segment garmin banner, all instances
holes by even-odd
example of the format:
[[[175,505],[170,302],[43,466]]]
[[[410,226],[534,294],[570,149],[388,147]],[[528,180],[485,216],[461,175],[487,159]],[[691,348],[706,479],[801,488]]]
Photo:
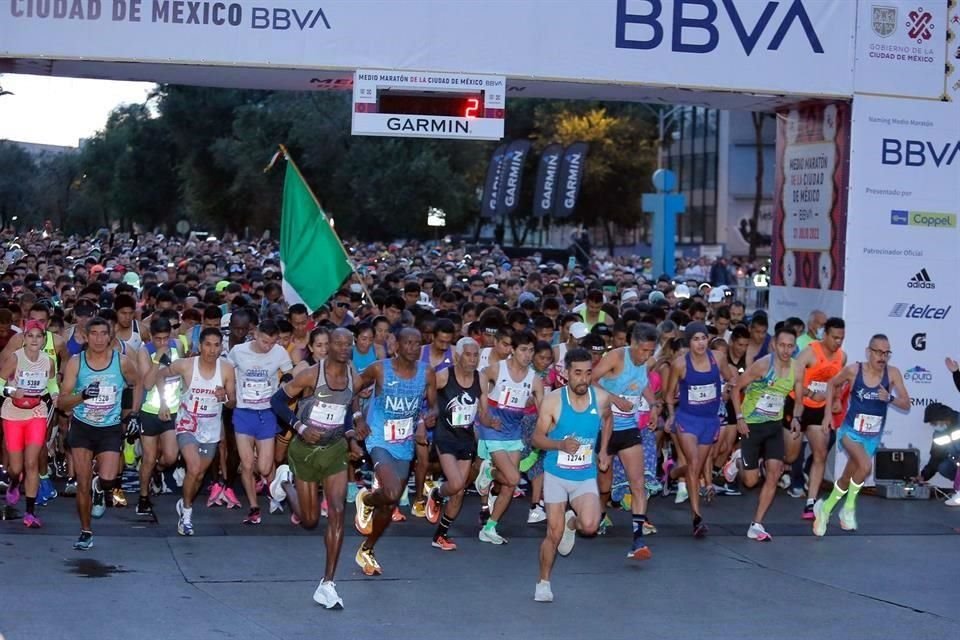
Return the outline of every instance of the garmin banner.
[[[501,179],[500,198],[498,210],[499,215],[511,215],[518,206],[521,190],[523,171],[527,155],[531,147],[531,142],[527,140],[515,140],[510,143],[504,155],[501,166]]]
[[[507,148],[507,143],[497,146],[492,155],[488,166],[483,193],[483,197],[481,205],[481,217],[488,218],[493,218],[497,215],[500,199],[501,169]]]
[[[958,216],[960,212],[960,124],[957,104],[858,95],[853,104],[852,143],[844,305],[843,315],[847,324],[845,345],[851,361],[863,359],[870,337],[878,332],[889,336],[892,364],[902,372],[912,405],[911,412],[889,411],[881,446],[919,449],[924,461],[930,449],[932,429],[922,421],[925,407],[937,401],[960,409],[951,374],[944,365],[944,356],[958,357],[957,321],[960,316],[960,266]]]
[[[577,142],[568,146],[564,152],[560,167],[554,215],[558,218],[566,218],[573,215],[581,186],[584,173],[588,144],[584,142]]]
[[[554,143],[544,148],[541,154],[536,181],[533,205],[533,212],[536,217],[542,217],[550,215],[554,208],[558,184],[558,180],[563,149],[562,145]]]

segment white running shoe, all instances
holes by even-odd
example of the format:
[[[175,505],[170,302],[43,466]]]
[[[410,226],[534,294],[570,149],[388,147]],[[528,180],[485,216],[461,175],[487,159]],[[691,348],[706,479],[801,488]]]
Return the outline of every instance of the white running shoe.
[[[313,594],[313,600],[327,609],[343,609],[343,602],[337,593],[335,583],[331,581],[322,581]]]
[[[791,484],[790,474],[785,472],[780,478],[778,482],[778,485],[781,489],[788,490]]]
[[[855,509],[849,509],[845,507],[839,511],[838,515],[841,527],[844,531],[856,531],[858,527],[856,517]]]
[[[537,583],[535,590],[535,596],[534,598],[536,602],[546,602],[548,603],[553,601],[553,595],[549,581],[542,581],[542,580]]]
[[[729,484],[735,481],[738,475],[742,458],[742,454],[741,449],[737,448],[731,455],[728,461],[724,465],[722,469],[722,473],[725,479]]]
[[[960,506],[960,491],[956,491],[950,498],[945,501],[945,505],[952,507]]]
[[[823,510],[823,500],[817,500],[813,506],[814,519],[813,528],[813,532],[815,536],[821,537],[825,535],[827,528],[829,517]]]
[[[490,514],[492,514],[496,501],[498,496],[492,493],[493,492],[488,492],[487,497],[487,507]]]
[[[494,529],[488,529],[485,527],[479,531],[478,538],[481,542],[485,542],[496,545],[502,545],[508,543],[507,539],[503,537]]]
[[[675,499],[675,504],[680,504],[686,502],[689,498],[687,487],[685,481],[680,481],[682,482],[678,482],[677,489],[677,493]]]
[[[293,478],[293,474],[288,465],[285,464],[280,466],[276,469],[274,480],[269,484],[269,492],[272,499],[278,503],[282,503],[286,498],[286,493],[282,486],[284,482],[292,482]]]
[[[561,540],[558,546],[558,553],[562,556],[568,556],[572,551],[575,545],[576,539],[576,530],[569,528],[569,521],[576,518],[576,513],[569,509],[564,516],[564,528]]]
[[[543,507],[537,504],[532,510],[530,508],[527,520],[527,524],[535,524],[540,523],[545,521],[547,516]]]
[[[479,494],[484,495],[488,493],[490,485],[493,479],[492,472],[492,465],[490,461],[485,459],[481,463],[477,477],[475,481],[475,488]]]
[[[762,542],[771,541],[772,537],[765,529],[762,524],[756,523],[752,523],[748,529],[747,536],[750,539]]]

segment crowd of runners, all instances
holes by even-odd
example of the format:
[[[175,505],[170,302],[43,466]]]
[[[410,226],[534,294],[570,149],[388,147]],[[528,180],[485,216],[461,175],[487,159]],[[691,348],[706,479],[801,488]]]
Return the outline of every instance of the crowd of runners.
[[[511,262],[500,250],[448,246],[368,245],[352,250],[356,272],[319,310],[284,301],[276,246],[267,242],[189,241],[154,236],[71,239],[45,233],[7,241],[0,291],[0,365],[6,506],[24,505],[23,526],[41,528],[38,507],[61,495],[75,496],[80,531],[75,550],[94,546],[93,520],[128,501],[119,479],[125,466],[139,469],[139,495],[130,499],[138,516],[153,516],[152,495],[165,489],[164,470],[181,467],[176,531],[190,537],[205,508],[239,509],[243,523],[254,527],[270,516],[313,530],[325,518],[326,568],[313,600],[328,608],[343,607],[334,582],[350,503],[356,506],[353,525],[363,538],[353,557],[366,576],[384,573],[375,551],[387,527],[411,515],[436,525],[431,546],[446,553],[458,549],[450,529],[466,532],[475,524],[462,516],[467,491],[480,495],[478,540],[496,546],[509,542],[498,527],[509,509],[525,509],[531,526],[546,521],[535,600],[552,602],[551,573],[557,554],[570,555],[578,538],[604,533],[612,524],[607,512],[616,507],[631,511],[633,536],[625,557],[638,562],[653,556],[644,537],[657,532],[648,497],[660,493],[689,504],[692,536],[708,535],[702,503],[756,487],[756,512],[743,531],[751,540],[770,541],[764,518],[780,488],[803,500],[796,517],[809,520],[814,535],[823,536],[836,509],[843,530],[857,530],[857,496],[871,469],[889,406],[909,411],[911,401],[884,334],[844,351],[844,321],[814,310],[807,318],[770,319],[761,311],[748,312],[728,288],[649,275],[634,258],[590,264],[545,262],[539,255]],[[830,490],[821,495],[827,456],[832,446],[842,447],[849,462]]]

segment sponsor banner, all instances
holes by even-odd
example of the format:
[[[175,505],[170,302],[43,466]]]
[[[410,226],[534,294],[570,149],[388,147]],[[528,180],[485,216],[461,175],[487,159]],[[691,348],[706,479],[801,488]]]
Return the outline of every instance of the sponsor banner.
[[[562,145],[556,143],[546,146],[541,154],[536,181],[533,208],[534,216],[543,217],[551,214],[554,209],[559,182],[560,165],[563,152]]]
[[[847,222],[846,199],[850,134],[850,110],[846,103],[830,103],[798,106],[778,113],[777,138],[777,165],[772,246],[772,283],[770,309],[772,318],[778,319],[791,315],[805,317],[814,308],[839,311],[840,293],[844,287],[843,261]],[[811,304],[805,309],[796,309],[800,303]],[[802,289],[820,292],[800,294]]]
[[[856,93],[867,93],[926,98],[940,98],[943,92],[942,72],[944,68],[947,15],[945,2],[925,2],[921,0],[859,0],[858,5],[854,88]]]
[[[865,350],[871,336],[880,333],[888,336],[893,354],[890,363],[901,371],[913,405],[910,413],[891,409],[882,442],[885,447],[915,447],[927,459],[933,430],[923,422],[924,407],[935,401],[958,406],[956,391],[943,357],[956,351],[957,321],[960,317],[960,282],[955,275],[960,269],[958,215],[960,204],[960,133],[955,106],[941,102],[857,96],[853,108],[844,316],[847,323],[846,348],[857,359],[867,356]]]
[[[565,218],[573,215],[581,186],[583,178],[588,148],[588,144],[584,142],[576,142],[567,147],[562,158],[554,214],[558,218]]]
[[[946,35],[945,72],[945,79],[943,100],[957,102],[960,98],[960,0],[948,0],[948,10]]]
[[[483,199],[481,205],[481,217],[488,218],[494,218],[498,209],[500,195],[501,177],[501,168],[508,144],[504,143],[496,147],[491,157],[488,167],[483,194]]]
[[[527,140],[515,140],[508,145],[501,167],[501,180],[500,199],[498,209],[499,215],[510,215],[516,210],[520,199],[523,171],[527,155],[531,147],[531,142]]]

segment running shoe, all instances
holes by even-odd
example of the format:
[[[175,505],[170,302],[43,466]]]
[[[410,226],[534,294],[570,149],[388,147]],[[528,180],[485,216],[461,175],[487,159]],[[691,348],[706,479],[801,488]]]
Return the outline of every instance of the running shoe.
[[[232,488],[226,487],[223,492],[222,502],[225,503],[226,508],[230,509],[241,508],[242,505]]]
[[[662,469],[664,473],[663,478],[663,495],[668,497],[670,490],[669,491],[670,482],[670,472],[675,464],[673,460],[667,457],[662,464]]]
[[[63,495],[68,497],[72,497],[76,496],[77,490],[77,483],[75,479],[71,477],[67,479],[64,489]]]
[[[949,498],[943,503],[947,506],[953,507],[960,506],[960,491],[957,491]]]
[[[825,535],[829,519],[829,515],[823,512],[823,500],[817,500],[813,506],[814,521],[813,524],[813,532],[815,536],[821,537]]]
[[[856,517],[855,509],[845,507],[840,509],[838,515],[841,528],[845,531],[856,531],[858,527]]]
[[[8,487],[5,498],[6,505],[9,507],[15,507],[19,501],[20,495],[19,488],[15,487]]]
[[[492,514],[492,512],[497,499],[497,495],[496,495],[491,491],[487,493],[486,504],[488,512]]]
[[[283,513],[284,511],[282,504],[278,502],[272,498],[269,498],[269,514],[279,513]]]
[[[680,481],[682,482],[678,482],[677,489],[677,494],[675,498],[675,504],[681,504],[685,502],[689,499],[688,490],[685,481]]]
[[[178,517],[177,531],[180,536],[192,536],[194,532],[192,524],[192,518],[185,511],[182,498],[176,504],[176,510]]]
[[[400,511],[399,507],[395,507],[391,517],[392,522],[397,523],[406,522],[407,519],[405,515]]]
[[[124,508],[128,506],[128,502],[123,491],[121,487],[115,487],[112,491],[111,495],[112,499],[112,503],[114,507],[120,508]]]
[[[154,516],[153,506],[149,498],[141,496],[136,507],[135,515],[142,516]]]
[[[432,541],[432,547],[440,549],[444,551],[453,551],[457,549],[457,545],[450,539],[445,536],[436,536]]]
[[[426,503],[425,512],[426,519],[432,524],[437,524],[440,520],[443,504],[443,498],[438,487],[434,487],[431,491],[428,499]]]
[[[355,561],[360,567],[366,576],[382,575],[382,569],[375,557],[373,549],[365,549],[362,544],[355,556]]]
[[[563,533],[557,549],[558,553],[562,556],[568,556],[573,550],[576,540],[576,530],[569,527],[570,520],[576,518],[576,514],[571,510],[567,510],[564,516],[564,524]]]
[[[45,478],[41,478],[40,481],[38,495],[38,499],[42,497],[45,504],[58,497],[58,493],[53,483],[49,477]]]
[[[660,481],[653,477],[648,477],[645,481],[645,487],[648,495],[654,495],[662,492],[663,488],[663,485]]]
[[[752,540],[756,540],[761,542],[772,541],[772,537],[765,529],[761,523],[752,523],[748,529],[747,533],[747,537]]]
[[[286,492],[283,487],[283,483],[288,482],[292,482],[293,476],[289,466],[285,464],[277,468],[274,479],[269,486],[269,492],[274,501],[281,504],[286,498]]]
[[[95,518],[101,518],[105,512],[105,493],[101,490],[99,478],[95,477],[92,483],[93,501],[92,499],[91,515]]]
[[[328,504],[327,499],[325,496],[322,500],[320,507],[320,515],[325,518],[328,517]]]
[[[802,498],[806,495],[806,491],[805,491],[800,487],[792,487],[787,491],[788,495],[792,498]]]
[[[778,482],[778,486],[782,489],[787,490],[790,486],[791,482],[790,475],[787,471],[780,478]]]
[[[5,489],[9,487],[11,483],[11,480],[9,474],[4,467],[0,464],[0,489]]]
[[[598,527],[597,535],[605,535],[613,528],[613,524],[612,520],[608,515],[604,515],[599,524]]]
[[[365,488],[359,489],[355,499],[356,512],[355,519],[355,527],[361,535],[369,535],[372,531],[372,522],[374,511],[374,507],[368,506],[364,503],[364,499],[370,492]]]
[[[496,545],[502,545],[508,543],[507,539],[503,537],[497,532],[495,528],[485,526],[479,531],[478,538],[481,542],[485,542]]]
[[[642,532],[644,536],[649,535],[653,535],[658,532],[657,527],[649,520],[645,520],[642,525]]]
[[[413,504],[411,508],[411,513],[414,517],[423,518],[426,516],[426,502],[421,500],[416,500]]]
[[[291,513],[290,518],[291,525],[295,526],[299,526],[301,524],[301,520],[299,518],[296,514],[297,513]]]
[[[540,523],[545,521],[547,516],[543,507],[538,504],[533,507],[529,512],[527,520],[527,524],[535,524]]]
[[[30,513],[26,513],[23,518],[23,523],[25,527],[32,529],[38,529],[42,527],[42,524],[39,518],[34,514]]]
[[[243,524],[250,525],[259,525],[261,522],[261,513],[259,508],[251,508],[248,513],[248,516],[243,520]]]
[[[331,581],[322,581],[314,592],[313,600],[327,609],[343,609],[343,602],[337,593],[335,583]]]
[[[268,487],[266,480],[262,477],[259,477],[255,485],[255,491],[257,495],[264,495]]]
[[[422,493],[422,497],[425,501],[429,497],[430,493],[436,488],[439,488],[440,482],[436,480],[430,479],[425,479]]]
[[[214,506],[224,506],[224,485],[219,481],[213,483],[210,488],[207,504],[208,509]]]
[[[699,490],[699,495],[707,504],[711,503],[717,494],[713,484],[709,485],[711,486],[705,487],[701,487]]]
[[[742,452],[738,447],[731,455],[729,459],[722,468],[722,474],[725,480],[729,483],[734,482],[737,478],[742,461]]]
[[[643,542],[642,538],[635,538],[632,544],[631,550],[627,553],[627,559],[642,560],[647,560],[651,558],[652,554],[648,546]]]
[[[553,602],[553,595],[549,581],[541,581],[536,584],[534,600],[537,602],[544,602],[546,603]]]
[[[705,522],[699,517],[695,517],[693,524],[693,536],[696,538],[701,538],[705,537],[709,530],[709,529]]]
[[[404,490],[402,494],[399,502],[399,506],[403,506],[405,507],[410,505],[409,494],[409,487],[404,487]],[[376,490],[376,484],[373,489]]]
[[[477,477],[475,481],[475,487],[477,491],[481,496],[486,495],[493,480],[493,468],[491,462],[485,459],[481,463]]]
[[[355,500],[357,492],[363,486],[353,482],[349,482],[347,490],[347,502],[352,502]]]
[[[808,501],[804,508],[802,515],[802,519],[807,520],[813,520],[815,516],[814,515],[814,503],[808,500]]]
[[[78,539],[72,547],[76,550],[89,550],[94,546],[93,537],[93,533],[90,531],[82,531]]]
[[[739,496],[743,494],[740,491],[736,486],[726,482],[721,485],[714,484],[713,487],[716,495],[723,496]]]

